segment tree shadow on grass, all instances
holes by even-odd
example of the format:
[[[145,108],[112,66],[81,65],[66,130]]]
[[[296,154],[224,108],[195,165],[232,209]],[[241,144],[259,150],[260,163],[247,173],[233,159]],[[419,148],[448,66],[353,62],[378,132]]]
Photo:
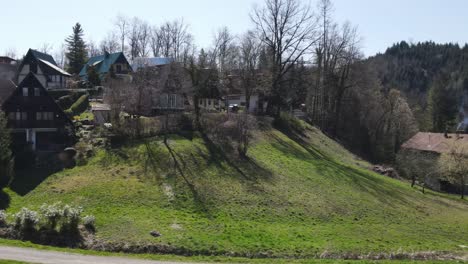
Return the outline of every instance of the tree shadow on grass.
[[[40,168],[20,169],[16,171],[14,179],[10,185],[10,189],[16,193],[21,196],[25,196],[26,195],[33,190],[51,175],[61,170],[61,169],[54,168],[50,167],[51,168]]]
[[[313,162],[314,166],[319,174],[335,182],[342,182],[372,196],[376,200],[391,207],[396,207],[400,205],[404,205],[408,206],[413,204],[411,197],[398,187],[392,185],[382,177],[376,175],[372,175],[372,172],[367,172],[345,165],[338,161],[328,156],[319,150],[312,147],[306,140],[306,135],[297,133],[293,131],[279,130],[297,144],[285,141],[274,135],[275,141],[272,145],[279,150],[286,154],[291,155],[298,159],[308,162]]]
[[[11,200],[10,196],[5,192],[2,190],[0,190],[0,210],[4,210],[8,208],[10,204]]]
[[[226,162],[230,168],[234,169],[241,178],[243,180],[255,182],[261,179],[264,180],[271,180],[273,175],[272,172],[264,168],[260,165],[253,159],[247,156],[247,157],[241,159],[237,162],[233,161],[226,152],[222,148],[212,141],[206,133],[201,133],[201,136],[208,150],[209,154],[209,161],[215,164],[222,169],[224,169],[222,163]]]

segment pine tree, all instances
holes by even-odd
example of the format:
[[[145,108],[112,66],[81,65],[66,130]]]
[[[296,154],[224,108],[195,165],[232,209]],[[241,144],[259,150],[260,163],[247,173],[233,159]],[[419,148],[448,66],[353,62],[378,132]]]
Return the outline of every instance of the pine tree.
[[[432,123],[434,133],[435,132],[444,132],[454,125],[455,125],[456,115],[458,111],[458,102],[454,88],[449,77],[445,76],[440,76],[434,83],[429,92],[429,111],[431,111]]]
[[[68,60],[68,71],[73,74],[78,74],[83,66],[86,62],[87,58],[87,51],[85,42],[83,38],[83,30],[80,23],[76,23],[76,24],[73,28],[73,34],[68,37],[65,41],[67,44],[67,50],[66,56]]]
[[[12,165],[12,155],[10,147],[10,133],[7,127],[7,121],[3,113],[4,112],[0,112],[0,189],[7,186],[11,180],[12,170],[11,171]]]
[[[88,80],[92,87],[99,86],[101,85],[101,82],[99,74],[94,66],[89,66],[87,72],[88,76]]]

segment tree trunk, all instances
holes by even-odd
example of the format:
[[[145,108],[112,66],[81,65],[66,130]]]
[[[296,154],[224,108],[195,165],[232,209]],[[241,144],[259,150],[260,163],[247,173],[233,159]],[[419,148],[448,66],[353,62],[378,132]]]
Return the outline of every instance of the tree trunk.
[[[461,180],[461,199],[464,199],[465,195],[465,182],[463,174],[461,177],[462,177]]]

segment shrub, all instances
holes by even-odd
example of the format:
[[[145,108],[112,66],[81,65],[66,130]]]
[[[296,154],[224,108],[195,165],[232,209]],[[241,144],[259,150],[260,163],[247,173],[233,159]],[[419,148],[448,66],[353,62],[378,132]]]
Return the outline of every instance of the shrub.
[[[74,207],[67,205],[66,204],[63,208],[62,214],[63,218],[62,226],[62,230],[72,232],[77,230],[80,221],[80,217],[82,212],[82,208],[80,207]]]
[[[295,117],[289,114],[285,113],[281,113],[279,117],[278,117],[274,120],[273,125],[278,129],[287,132],[291,132],[301,134],[305,133],[306,127],[302,121]]]
[[[54,229],[56,228],[58,223],[62,217],[62,211],[60,207],[60,203],[56,203],[52,205],[49,205],[45,204],[41,206],[40,211],[45,221],[45,224],[47,228]]]
[[[61,96],[57,101],[57,104],[63,109],[67,109],[71,107],[71,106],[74,102],[74,101],[71,95]]]
[[[0,227],[8,225],[7,224],[7,214],[4,210],[0,210]]]
[[[95,230],[95,217],[91,215],[88,215],[83,218],[83,225],[89,230]]]
[[[88,109],[89,105],[89,96],[90,95],[86,94],[82,96],[68,109],[74,114],[72,115],[79,115],[83,112]]]
[[[37,212],[30,210],[26,208],[22,208],[18,213],[14,215],[15,221],[15,228],[21,231],[25,232],[34,231],[36,226],[39,222],[39,216]]]

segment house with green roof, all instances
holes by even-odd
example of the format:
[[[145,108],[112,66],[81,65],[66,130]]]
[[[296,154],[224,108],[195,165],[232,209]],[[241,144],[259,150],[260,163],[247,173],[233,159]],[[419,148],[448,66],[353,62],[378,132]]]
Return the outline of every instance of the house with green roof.
[[[111,54],[105,51],[105,54],[97,56],[90,58],[86,64],[84,65],[79,74],[80,78],[84,80],[88,80],[88,74],[90,69],[93,68],[99,75],[102,81],[108,74],[126,75],[132,72],[132,69],[128,61],[125,56],[122,52],[114,53]]]
[[[38,50],[29,49],[27,53],[23,59],[18,69],[17,83],[21,83],[30,73],[34,74],[37,79],[45,89],[62,89],[66,88],[68,79],[72,76],[69,73],[59,67],[51,55],[37,51]]]

